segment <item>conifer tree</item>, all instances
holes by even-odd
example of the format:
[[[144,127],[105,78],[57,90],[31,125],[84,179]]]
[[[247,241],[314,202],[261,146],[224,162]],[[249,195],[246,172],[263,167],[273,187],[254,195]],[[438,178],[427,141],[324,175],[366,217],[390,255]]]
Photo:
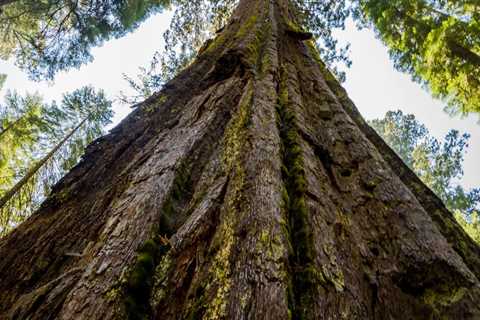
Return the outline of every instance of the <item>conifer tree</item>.
[[[1,117],[3,128],[0,134],[1,148],[0,152],[2,177],[0,195],[0,235],[4,235],[31,214],[45,198],[54,184],[77,163],[87,145],[104,133],[104,126],[108,124],[112,115],[111,104],[102,91],[97,92],[91,87],[84,87],[71,93],[64,94],[61,105],[44,103],[39,95],[28,95],[24,98],[15,93],[7,95],[6,104]]]
[[[169,4],[169,0],[122,0],[118,1],[106,0],[83,1],[57,0],[21,0],[0,2],[0,58],[7,59],[13,56],[18,66],[29,73],[30,77],[34,79],[52,79],[58,71],[77,68],[93,59],[90,51],[92,47],[99,46],[106,40],[122,36],[138,27],[141,22],[151,15],[163,10]]]
[[[387,46],[397,69],[409,73],[413,79],[425,85],[431,92],[435,96],[445,100],[449,105],[449,110],[453,113],[465,113],[480,112],[480,3],[474,0],[458,1],[418,0],[359,0],[361,13],[368,22],[373,25],[379,36]]]
[[[23,97],[14,92],[7,92],[4,103],[0,105],[0,194],[4,194],[18,177],[25,169],[25,164],[31,160],[35,147],[35,143],[38,141],[41,130],[46,129],[45,124],[41,119],[43,109],[41,96],[34,94],[29,94]]]

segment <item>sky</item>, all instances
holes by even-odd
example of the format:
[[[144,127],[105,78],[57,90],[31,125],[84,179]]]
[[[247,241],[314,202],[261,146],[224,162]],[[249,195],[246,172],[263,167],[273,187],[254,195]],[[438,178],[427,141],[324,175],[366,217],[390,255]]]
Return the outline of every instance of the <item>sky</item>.
[[[408,75],[397,72],[389,58],[387,50],[380,41],[376,39],[372,31],[365,29],[360,31],[356,29],[353,23],[349,22],[345,30],[336,33],[341,42],[351,42],[350,55],[353,64],[346,72],[347,80],[343,85],[365,119],[382,118],[387,111],[400,109],[405,113],[411,113],[430,130],[430,134],[441,140],[450,129],[457,129],[462,133],[467,132],[471,134],[470,141],[464,164],[465,175],[459,183],[466,188],[479,187],[480,175],[480,126],[477,115],[465,118],[451,117],[443,111],[444,104],[440,101],[432,99],[428,92],[418,84],[411,81]],[[62,93],[72,91],[85,85],[90,85],[105,90],[108,97],[113,99],[119,96],[120,91],[132,92],[122,75],[136,76],[139,67],[148,65],[156,50],[162,50],[164,45],[162,35],[168,26],[172,15],[170,11],[150,17],[135,31],[122,38],[109,41],[102,46],[91,50],[95,60],[82,68],[59,73],[52,82],[30,82],[27,75],[14,66],[14,61],[0,61],[0,72],[8,75],[4,88],[0,93],[2,98],[7,89],[16,90],[20,93],[38,92],[48,101],[61,99]],[[130,112],[130,107],[115,101],[114,106],[115,115],[111,127],[116,124]]]

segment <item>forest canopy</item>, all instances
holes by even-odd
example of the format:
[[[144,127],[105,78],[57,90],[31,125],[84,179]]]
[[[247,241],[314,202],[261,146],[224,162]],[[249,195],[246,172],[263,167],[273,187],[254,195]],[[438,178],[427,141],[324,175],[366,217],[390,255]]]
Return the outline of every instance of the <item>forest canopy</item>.
[[[359,10],[365,22],[376,30],[378,36],[389,49],[390,55],[397,69],[411,75],[413,79],[425,85],[434,96],[442,99],[447,102],[449,112],[465,114],[480,111],[480,2],[476,0],[361,0]]]
[[[334,30],[343,29],[348,18],[353,17],[359,26],[372,27],[386,46],[397,69],[411,75],[413,80],[420,82],[436,97],[446,101],[449,112],[465,114],[480,111],[480,5],[476,0],[451,1],[447,0],[341,0],[309,1],[293,0],[290,4],[297,14],[299,24],[314,35],[322,59],[341,81],[345,76],[341,66],[349,66],[348,45],[340,45],[334,35]],[[126,0],[119,1],[105,0],[88,1],[51,0],[10,0],[0,2],[0,57],[4,59],[15,57],[16,64],[34,79],[52,79],[58,71],[78,67],[92,60],[91,48],[102,44],[106,40],[120,37],[133,30],[148,17],[167,8],[173,8],[175,12],[169,30],[164,34],[165,52],[153,59],[157,65],[151,82],[160,86],[193,59],[204,42],[225,25],[237,1],[233,0]]]
[[[34,79],[52,79],[57,72],[77,67],[89,62],[93,59],[91,52],[92,47],[98,46],[108,39],[120,37],[133,30],[143,21],[152,14],[159,12],[168,5],[168,0],[129,0],[117,1],[111,0],[77,1],[63,0],[14,0],[0,3],[0,58],[5,59],[14,57],[17,65],[24,70]]]
[[[413,80],[422,84],[433,96],[442,100],[447,104],[447,110],[452,114],[480,113],[480,40],[480,5],[478,1],[396,0],[352,0],[302,1],[296,0],[291,2],[299,20],[299,24],[314,36],[321,58],[334,73],[341,82],[345,77],[344,68],[351,65],[348,53],[349,45],[340,45],[334,34],[334,30],[344,29],[348,18],[353,18],[359,27],[371,27],[387,47],[397,70],[409,74]],[[197,1],[173,1],[175,12],[169,29],[164,35],[166,45],[164,54],[157,53],[148,68],[143,69],[136,86],[151,88],[143,92],[149,93],[154,89],[158,89],[194,58],[204,42],[225,24],[236,2],[232,0]]]
[[[16,92],[7,92],[4,102],[0,104],[0,236],[6,233],[21,222],[39,207],[41,203],[49,194],[52,188],[71,168],[77,164],[84,153],[85,148],[94,140],[105,133],[105,127],[110,121],[113,115],[112,102],[107,99],[104,92],[88,86],[64,94],[60,103],[53,101],[47,104],[38,93],[21,95]]]

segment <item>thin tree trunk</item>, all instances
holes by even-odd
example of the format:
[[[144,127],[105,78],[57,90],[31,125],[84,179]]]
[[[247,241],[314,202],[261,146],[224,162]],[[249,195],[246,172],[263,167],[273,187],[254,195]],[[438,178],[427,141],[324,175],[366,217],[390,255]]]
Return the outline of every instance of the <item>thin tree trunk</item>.
[[[286,1],[241,0],[229,24],[192,64],[161,91],[134,110],[119,126],[90,146],[83,161],[58,184],[40,210],[0,242],[0,318],[25,319],[452,319],[479,319],[480,249],[465,233],[444,206],[365,122],[333,76],[327,71],[305,34],[291,29],[295,21]]]
[[[471,64],[480,68],[480,55],[467,48],[461,44],[454,40],[450,39],[448,42],[448,44],[452,53],[467,63],[471,63]]]
[[[52,150],[41,159],[31,168],[27,172],[24,177],[17,182],[9,191],[5,193],[5,195],[0,198],[0,209],[11,199],[12,199],[19,190],[21,190],[24,185],[37,173],[39,169],[43,167],[47,161],[51,159],[53,156],[78,129],[85,123],[88,118],[85,118],[74,128],[59,142],[55,146]]]
[[[4,128],[0,128],[0,139],[2,138],[5,133],[6,133],[11,129],[17,125],[25,116],[25,114],[24,114],[9,124]]]
[[[466,47],[457,40],[450,36],[447,40],[447,45],[451,53],[455,56],[467,63],[471,64],[475,66],[480,66],[480,55]],[[410,15],[406,14],[402,11],[397,9],[396,12],[399,17],[408,21],[409,24],[413,26],[417,25],[421,26],[424,30],[427,35],[432,29],[431,25],[415,18]],[[434,9],[433,7],[429,6],[428,9],[440,14],[441,13],[444,17],[446,19],[451,16]]]

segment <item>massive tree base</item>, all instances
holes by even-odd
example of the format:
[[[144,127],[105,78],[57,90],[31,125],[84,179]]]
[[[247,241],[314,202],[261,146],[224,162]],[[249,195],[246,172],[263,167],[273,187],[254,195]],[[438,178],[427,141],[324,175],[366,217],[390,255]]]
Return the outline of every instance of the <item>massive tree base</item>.
[[[390,319],[480,319],[480,248],[467,236],[436,196],[415,176],[364,121],[344,91],[321,62],[306,33],[298,28],[287,1],[242,0],[232,19],[216,39],[206,44],[196,61],[156,95],[139,105],[134,112],[108,135],[89,146],[85,158],[57,186],[39,211],[0,242],[0,319]]]

